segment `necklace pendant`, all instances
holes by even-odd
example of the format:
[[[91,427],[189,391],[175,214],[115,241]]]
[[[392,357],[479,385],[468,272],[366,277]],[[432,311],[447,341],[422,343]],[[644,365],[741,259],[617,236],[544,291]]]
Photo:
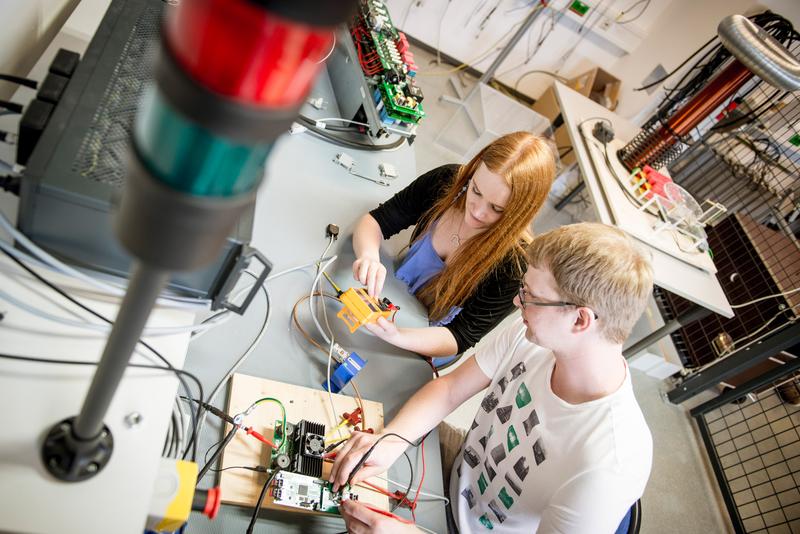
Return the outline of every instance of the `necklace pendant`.
[[[450,241],[453,246],[458,247],[461,245],[461,240],[460,236],[456,233],[455,233],[450,236]]]

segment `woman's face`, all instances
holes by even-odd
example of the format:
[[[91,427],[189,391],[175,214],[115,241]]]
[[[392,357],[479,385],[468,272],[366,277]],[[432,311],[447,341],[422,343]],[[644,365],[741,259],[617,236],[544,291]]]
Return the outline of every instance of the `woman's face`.
[[[468,184],[465,206],[464,223],[467,227],[479,230],[485,230],[499,220],[502,216],[511,193],[511,189],[503,177],[490,171],[485,164],[481,163]]]

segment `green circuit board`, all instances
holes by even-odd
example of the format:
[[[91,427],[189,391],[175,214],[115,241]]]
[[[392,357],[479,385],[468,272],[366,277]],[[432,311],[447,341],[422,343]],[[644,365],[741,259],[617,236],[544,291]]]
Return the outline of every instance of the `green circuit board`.
[[[401,123],[415,126],[425,115],[422,103],[424,95],[414,79],[416,67],[411,59],[407,64],[407,38],[394,26],[385,3],[380,0],[360,0],[359,5],[359,13],[351,25],[351,33],[357,42],[360,60],[369,84],[374,92],[374,100],[382,121],[388,124]],[[376,68],[374,61],[379,61],[380,65]]]
[[[339,515],[339,507],[343,499],[358,500],[358,495],[345,488],[337,492],[332,492],[332,484],[321,479],[286,471],[281,471],[276,475],[272,490],[273,503],[284,506],[329,514]]]

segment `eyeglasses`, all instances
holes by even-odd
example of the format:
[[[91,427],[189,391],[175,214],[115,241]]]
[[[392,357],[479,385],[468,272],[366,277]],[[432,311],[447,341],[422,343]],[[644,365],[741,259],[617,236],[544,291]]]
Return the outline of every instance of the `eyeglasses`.
[[[524,287],[524,283],[519,283],[519,296],[520,304],[524,307],[528,305],[532,305],[546,307],[554,307],[577,306],[577,304],[561,301],[550,302],[546,302],[531,300],[526,300],[526,295],[528,294]]]
[[[562,301],[547,302],[525,299],[528,294],[524,287],[524,283],[520,282],[518,297],[519,295],[520,304],[523,308],[529,305],[544,307],[561,307],[572,306],[579,307],[578,304]],[[596,320],[598,317],[596,313],[592,311],[593,314]]]

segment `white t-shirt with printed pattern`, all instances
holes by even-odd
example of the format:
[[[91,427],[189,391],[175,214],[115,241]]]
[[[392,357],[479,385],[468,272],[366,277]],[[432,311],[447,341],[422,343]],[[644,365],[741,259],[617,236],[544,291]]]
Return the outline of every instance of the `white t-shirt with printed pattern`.
[[[529,342],[525,337],[525,327],[520,318],[476,352],[476,363],[492,380],[453,468],[450,491],[454,517],[462,534],[495,530],[505,533],[613,533],[630,507],[643,493],[652,464],[652,437],[634,396],[629,373],[618,391],[603,398],[576,405],[565,402],[552,392],[550,381],[555,362],[552,352]]]

